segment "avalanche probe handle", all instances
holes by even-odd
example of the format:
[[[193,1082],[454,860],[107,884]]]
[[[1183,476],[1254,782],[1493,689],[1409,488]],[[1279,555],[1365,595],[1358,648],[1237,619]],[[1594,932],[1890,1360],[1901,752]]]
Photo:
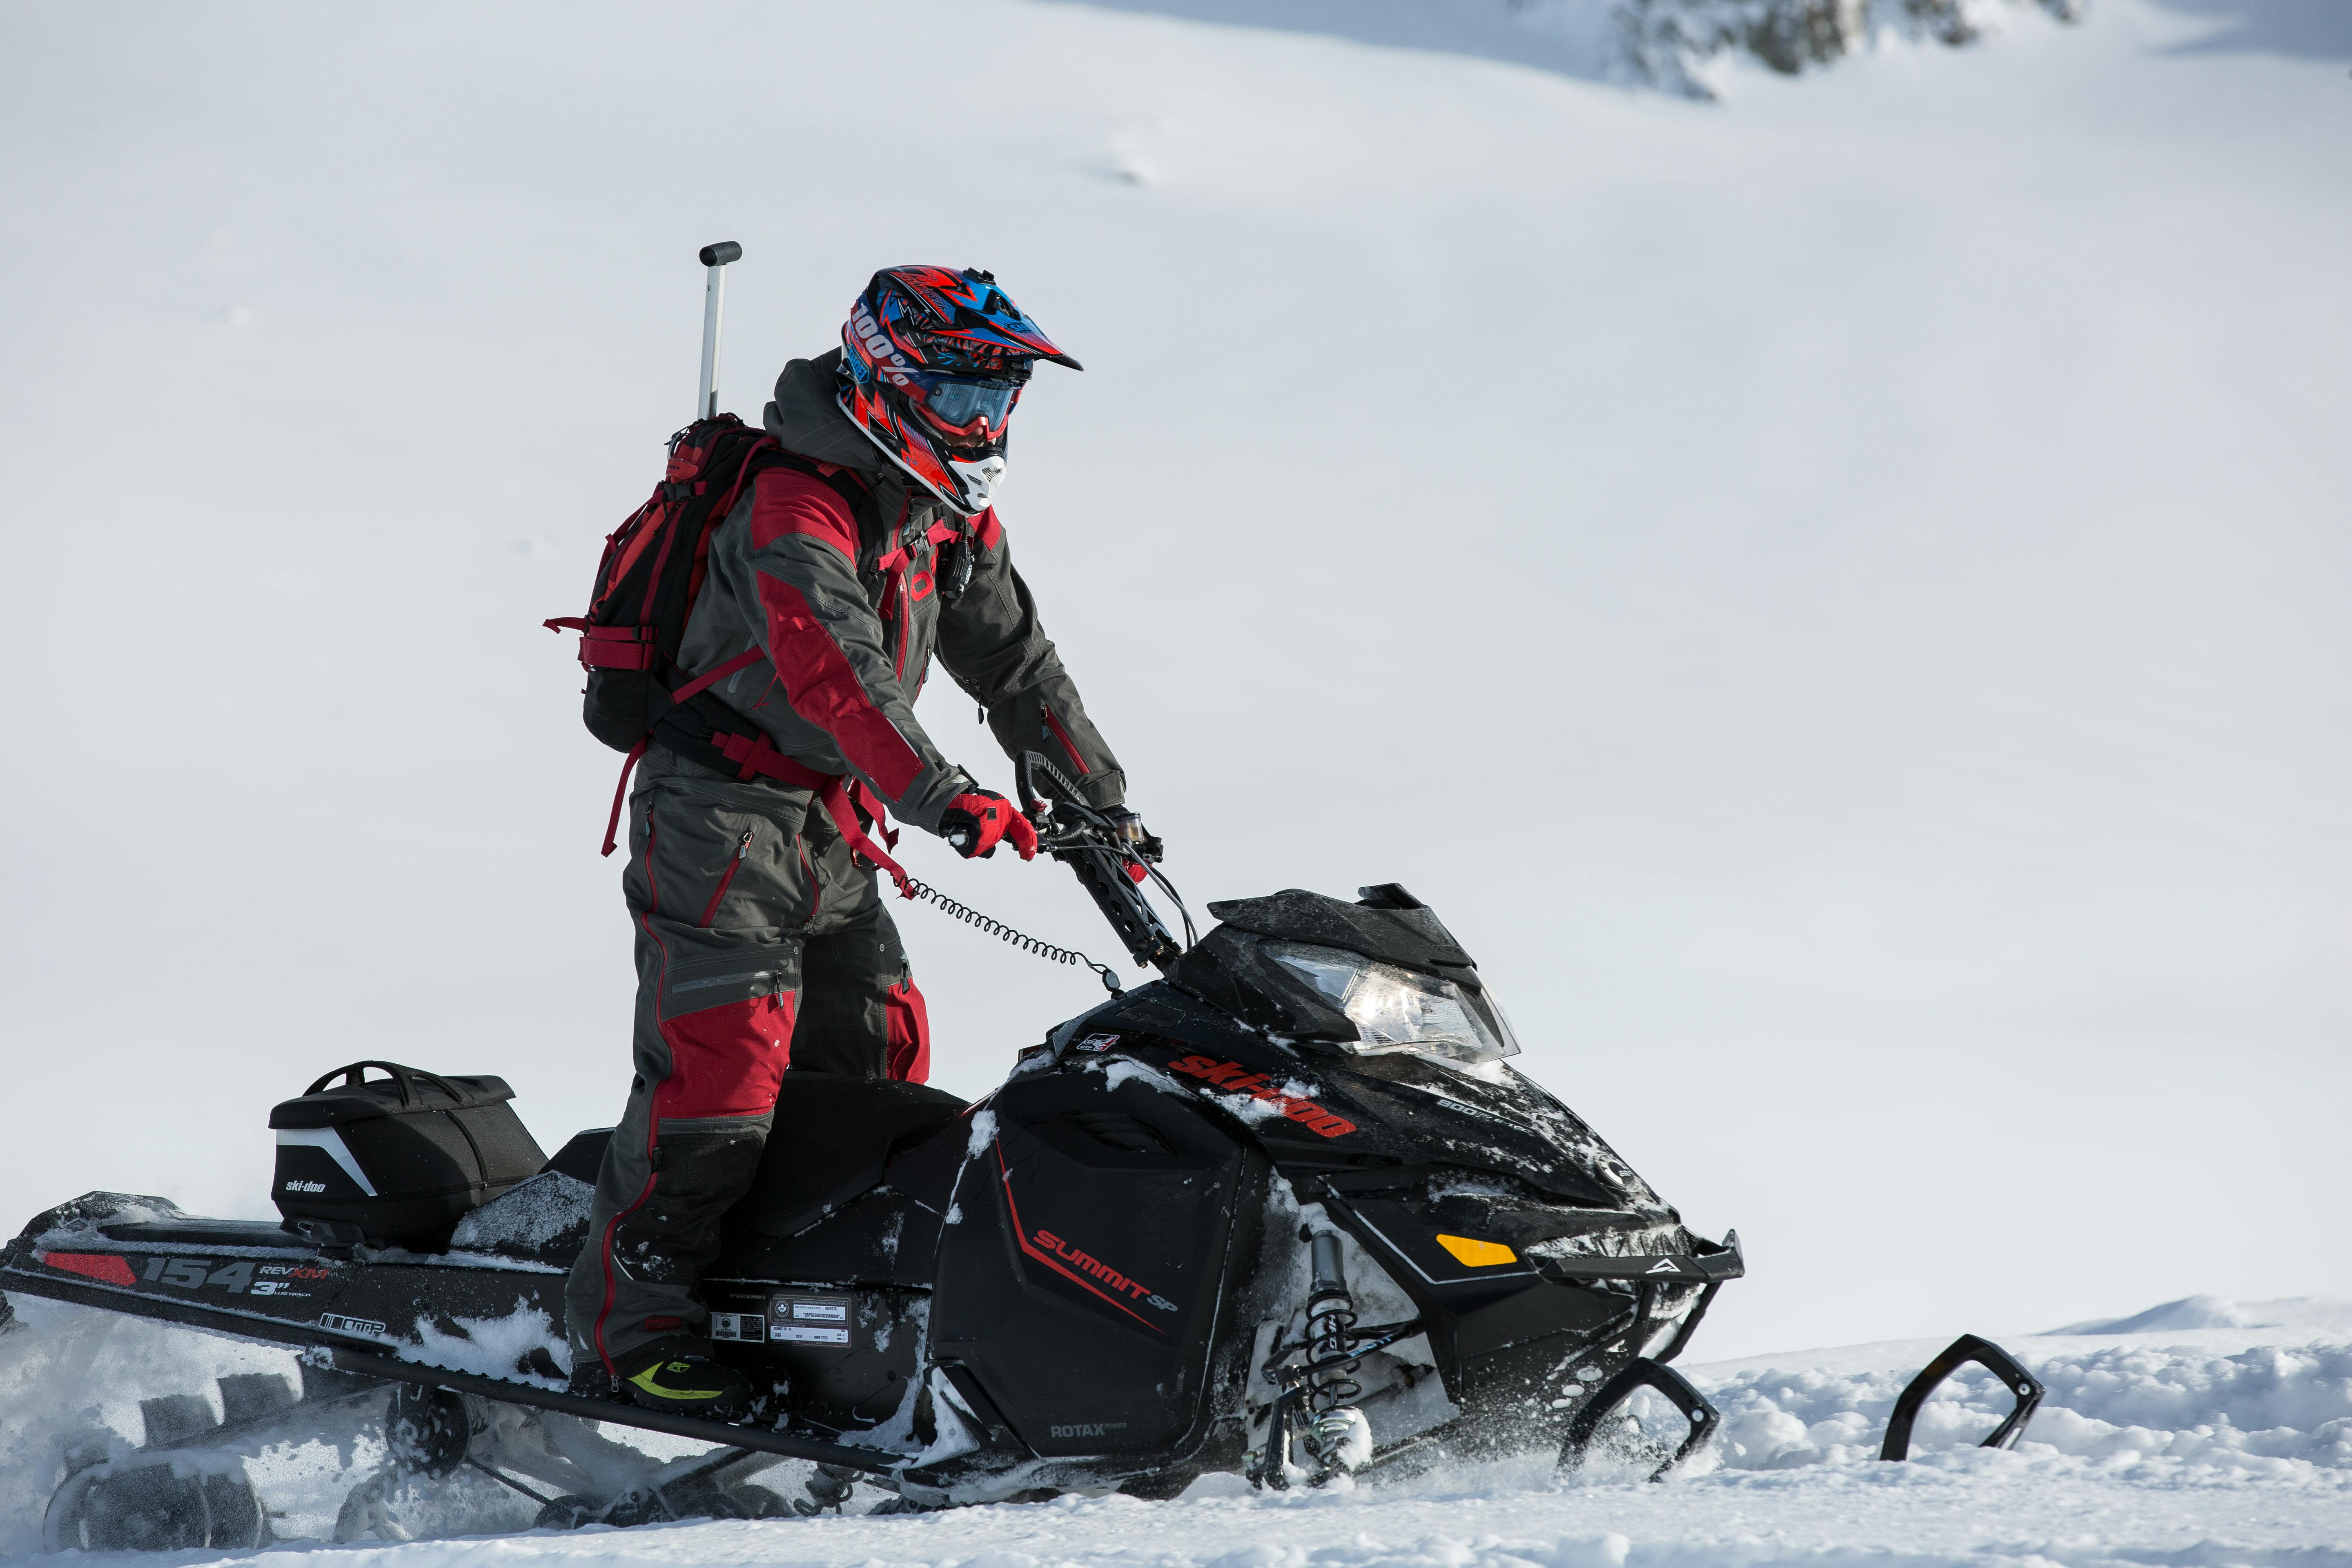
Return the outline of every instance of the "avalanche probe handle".
[[[1130,837],[1120,821],[1087,802],[1075,784],[1039,753],[1024,752],[1016,765],[1018,787],[1025,811],[1038,829],[1040,847],[1058,861],[1070,866],[1135,961],[1165,970],[1183,952],[1128,871],[1129,863],[1144,865],[1160,858],[1157,839]]]
[[[700,374],[695,419],[710,419],[717,416],[716,391],[719,367],[719,339],[724,303],[725,267],[740,258],[743,250],[739,242],[726,241],[701,247],[697,255],[706,269],[706,303]]]

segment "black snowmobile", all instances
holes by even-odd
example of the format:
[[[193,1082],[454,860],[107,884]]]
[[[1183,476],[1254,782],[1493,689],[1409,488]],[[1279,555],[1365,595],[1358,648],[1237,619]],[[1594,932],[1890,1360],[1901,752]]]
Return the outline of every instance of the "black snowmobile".
[[[1457,1454],[1552,1449],[1572,1463],[1644,1385],[1679,1411],[1659,1474],[1706,1441],[1716,1414],[1671,1368],[1722,1283],[1743,1273],[1737,1240],[1699,1237],[1576,1114],[1507,1064],[1517,1049],[1499,1005],[1435,913],[1392,884],[1349,902],[1297,890],[1210,906],[1221,924],[1181,946],[1129,874],[1159,871],[1040,758],[1022,769],[1046,849],[1076,869],[1135,958],[1164,974],[1057,1026],[977,1103],[919,1085],[788,1072],[764,1162],[703,1285],[715,1343],[765,1394],[752,1419],[721,1424],[578,1394],[567,1384],[562,1284],[580,1246],[604,1132],[583,1132],[543,1161],[492,1079],[347,1076],[279,1109],[281,1224],[193,1218],[158,1199],[95,1193],[41,1214],[0,1252],[0,1288],[302,1350],[300,1383],[261,1373],[224,1380],[220,1405],[188,1394],[147,1401],[148,1443],[81,1452],[49,1508],[54,1546],[228,1546],[268,1539],[268,1515],[231,1454],[335,1408],[365,1406],[385,1435],[384,1468],[346,1500],[338,1534],[367,1533],[398,1478],[484,1470],[538,1505],[541,1523],[779,1512],[788,1505],[749,1476],[788,1458],[814,1462],[799,1510],[837,1506],[864,1479],[908,1508],[1118,1489],[1158,1499],[1219,1470],[1279,1488]],[[709,1453],[657,1466],[593,1424],[705,1440]]]

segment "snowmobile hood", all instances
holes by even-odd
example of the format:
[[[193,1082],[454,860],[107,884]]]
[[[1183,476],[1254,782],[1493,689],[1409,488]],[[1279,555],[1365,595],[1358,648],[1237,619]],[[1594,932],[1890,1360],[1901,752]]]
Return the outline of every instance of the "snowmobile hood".
[[[1474,969],[1474,962],[1432,910],[1394,887],[1365,890],[1382,896],[1378,903],[1353,903],[1295,888],[1265,897],[1211,903],[1208,912],[1227,926],[1260,936],[1342,949],[1378,961],[1458,980],[1468,978],[1454,972]]]
[[[1080,1019],[1076,1030],[1108,1047],[1098,1061],[1130,1056],[1163,1068],[1177,1086],[1237,1113],[1281,1168],[1309,1170],[1439,1165],[1498,1173],[1566,1201],[1650,1222],[1675,1218],[1672,1209],[1583,1121],[1538,1085],[1513,1071],[1488,1080],[1405,1055],[1360,1058],[1252,1027],[1162,982],[1144,986]]]
[[[1653,1219],[1672,1219],[1672,1210],[1586,1123],[1540,1086],[1499,1062],[1473,1072],[1409,1054],[1356,1055],[1357,1026],[1326,994],[1268,951],[1268,943],[1329,947],[1453,982],[1485,1005],[1474,961],[1434,913],[1400,886],[1367,887],[1359,903],[1299,889],[1210,905],[1221,923],[1168,969],[1166,982],[1147,986],[1079,1021],[1087,1030],[1125,1026],[1152,1032],[1177,1047],[1171,1066],[1192,1091],[1261,1108],[1273,1094],[1278,1116],[1253,1118],[1254,1131],[1279,1165],[1434,1164],[1496,1173],[1570,1203]]]

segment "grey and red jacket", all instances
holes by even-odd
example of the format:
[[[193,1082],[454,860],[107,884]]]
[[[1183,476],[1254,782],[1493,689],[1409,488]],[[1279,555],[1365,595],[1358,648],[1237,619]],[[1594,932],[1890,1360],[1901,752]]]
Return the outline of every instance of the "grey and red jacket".
[[[759,656],[709,689],[762,731],[782,755],[816,774],[845,775],[867,786],[897,820],[935,832],[949,801],[975,785],[929,738],[912,712],[935,650],[957,684],[986,710],[991,730],[1009,758],[1034,750],[1071,776],[1098,806],[1123,803],[1124,772],[1091,721],[1050,640],[992,510],[967,519],[942,506],[890,464],[834,403],[838,351],[785,366],[763,424],[786,451],[814,461],[814,474],[790,466],[762,468],[710,537],[706,575],[686,630],[677,662],[689,676],[718,668],[756,648]],[[853,508],[843,490],[871,496],[871,508]],[[969,552],[968,579],[957,554]]]

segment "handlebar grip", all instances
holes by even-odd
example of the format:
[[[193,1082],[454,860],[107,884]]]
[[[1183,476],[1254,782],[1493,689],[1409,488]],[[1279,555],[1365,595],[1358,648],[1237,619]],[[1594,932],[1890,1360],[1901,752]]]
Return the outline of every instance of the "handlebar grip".
[[[743,249],[739,243],[729,240],[702,247],[698,253],[701,264],[707,267],[722,267],[740,258]]]

